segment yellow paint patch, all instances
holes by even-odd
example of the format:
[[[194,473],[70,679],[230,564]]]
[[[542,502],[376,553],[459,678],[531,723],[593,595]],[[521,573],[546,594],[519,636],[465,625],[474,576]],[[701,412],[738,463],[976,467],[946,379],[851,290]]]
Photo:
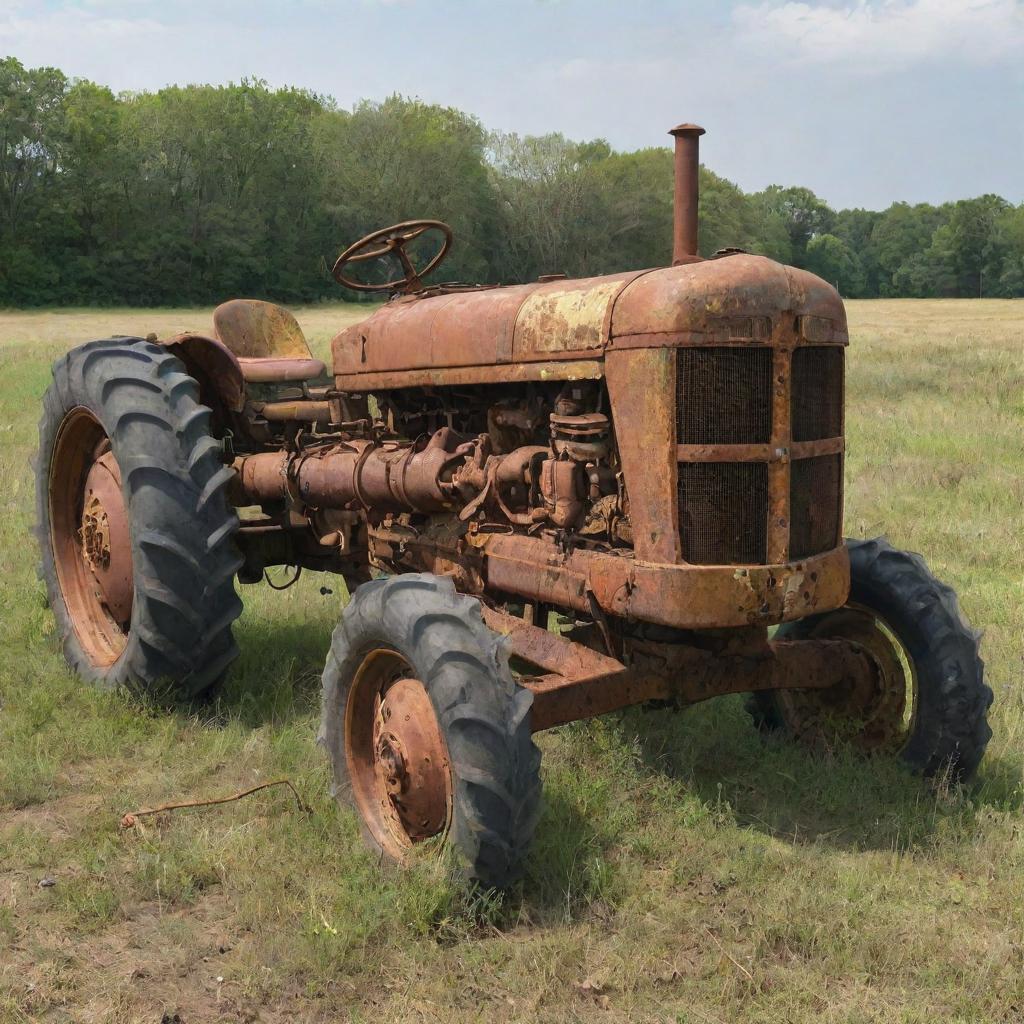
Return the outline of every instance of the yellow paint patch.
[[[610,304],[625,283],[617,279],[593,284],[571,286],[534,292],[523,304],[517,316],[513,346],[513,359],[531,353],[552,353],[600,348],[604,342],[604,329]]]

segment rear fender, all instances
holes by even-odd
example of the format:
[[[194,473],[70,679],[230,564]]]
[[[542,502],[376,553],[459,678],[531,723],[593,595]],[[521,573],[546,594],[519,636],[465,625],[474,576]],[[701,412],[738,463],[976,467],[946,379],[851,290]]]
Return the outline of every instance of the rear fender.
[[[184,363],[189,374],[200,384],[200,400],[215,411],[237,413],[243,410],[245,403],[245,384],[241,368],[236,357],[229,349],[216,339],[194,333],[183,333],[158,341]]]

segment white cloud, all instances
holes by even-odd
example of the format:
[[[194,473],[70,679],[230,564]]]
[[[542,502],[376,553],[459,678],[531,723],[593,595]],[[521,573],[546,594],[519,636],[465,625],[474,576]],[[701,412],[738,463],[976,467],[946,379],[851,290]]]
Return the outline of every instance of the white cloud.
[[[733,21],[747,43],[766,56],[779,52],[804,63],[852,62],[848,69],[866,71],[897,69],[923,61],[945,60],[983,65],[1019,52],[1024,60],[1024,5],[1018,0],[858,0],[837,5],[771,0],[754,5],[744,3],[733,11]]]
[[[53,40],[66,42],[81,46],[96,40],[124,40],[136,37],[149,37],[162,31],[164,26],[154,19],[146,17],[128,17],[105,14],[93,9],[108,6],[95,0],[83,4],[44,10],[17,0],[0,0],[0,51],[18,52],[22,46],[30,48],[35,44]]]

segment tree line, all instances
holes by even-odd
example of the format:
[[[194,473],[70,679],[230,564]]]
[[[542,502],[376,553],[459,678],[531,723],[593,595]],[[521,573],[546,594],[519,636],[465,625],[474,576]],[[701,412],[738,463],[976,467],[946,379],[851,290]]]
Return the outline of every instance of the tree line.
[[[512,283],[559,271],[574,276],[664,265],[671,255],[673,157],[668,146],[620,153],[603,140],[575,142],[559,134],[529,136],[487,131],[478,119],[461,111],[398,96],[341,109],[331,98],[292,88],[272,89],[259,80],[224,86],[169,87],[153,93],[123,93],[46,68],[29,69],[12,57],[0,59],[0,306],[209,303],[240,294],[300,303],[340,295],[328,272],[336,254],[356,238],[387,224],[423,216],[445,220],[454,228],[456,242],[441,279]],[[884,211],[834,210],[807,188],[774,186],[749,194],[702,166],[700,220],[702,254],[732,245],[810,270],[836,284],[844,296],[1024,296],[1024,209],[993,194],[937,205],[896,203]]]

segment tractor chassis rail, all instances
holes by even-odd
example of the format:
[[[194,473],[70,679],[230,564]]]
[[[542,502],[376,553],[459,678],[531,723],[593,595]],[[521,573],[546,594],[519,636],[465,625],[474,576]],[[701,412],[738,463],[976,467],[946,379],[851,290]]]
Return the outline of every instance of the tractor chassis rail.
[[[633,639],[626,642],[622,661],[494,608],[482,606],[483,616],[488,627],[508,638],[510,658],[538,668],[538,675],[522,675],[519,681],[535,695],[530,722],[534,732],[651,701],[671,701],[685,705],[732,693],[787,689],[837,688],[838,692],[869,691],[878,686],[879,666],[873,657],[857,643],[837,639],[768,640],[762,632],[729,653],[680,644]]]

